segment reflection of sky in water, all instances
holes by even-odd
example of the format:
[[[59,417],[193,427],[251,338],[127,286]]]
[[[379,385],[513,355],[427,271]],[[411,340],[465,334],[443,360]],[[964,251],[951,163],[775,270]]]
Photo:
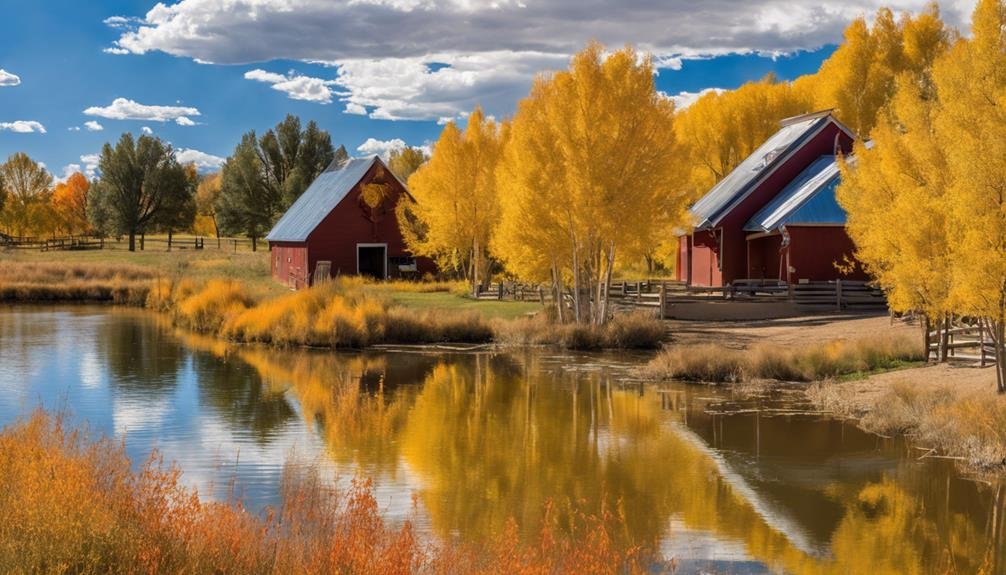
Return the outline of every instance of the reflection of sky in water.
[[[225,500],[233,490],[253,509],[276,503],[284,463],[290,459],[316,465],[323,476],[345,488],[358,472],[372,478],[379,507],[391,519],[417,518],[419,531],[460,532],[469,524],[480,530],[492,506],[510,506],[492,517],[557,496],[598,497],[603,481],[627,499],[628,520],[643,531],[657,529],[663,555],[676,560],[680,572],[762,573],[767,565],[816,566],[835,549],[834,534],[855,538],[857,546],[870,546],[871,529],[895,518],[866,516],[857,497],[865,485],[916,513],[908,523],[927,522],[929,531],[963,546],[981,542],[990,504],[989,496],[936,462],[904,462],[901,446],[866,435],[849,426],[810,417],[713,416],[708,413],[774,401],[763,398],[734,400],[727,390],[678,386],[657,393],[631,382],[620,388],[637,356],[606,358],[545,353],[508,356],[435,356],[419,354],[373,354],[378,376],[365,356],[314,355],[324,363],[304,362],[316,383],[288,386],[298,364],[259,365],[243,354],[220,355],[185,346],[146,315],[95,308],[16,308],[0,311],[0,424],[7,424],[41,403],[51,409],[68,408],[76,421],[86,421],[93,430],[122,439],[135,465],[145,461],[153,447],[183,470],[183,480],[204,494]],[[358,389],[364,412],[333,410],[332,389],[340,381]],[[387,416],[367,419],[380,404],[389,410]],[[906,527],[899,543],[910,542],[917,532]],[[905,555],[918,559],[923,566],[928,556],[917,550]],[[387,451],[370,457],[356,451],[376,448]],[[921,544],[929,553],[942,553],[940,545]],[[362,417],[360,426],[341,426],[354,417]],[[363,358],[362,368],[345,358]],[[294,351],[273,355],[289,360]]]

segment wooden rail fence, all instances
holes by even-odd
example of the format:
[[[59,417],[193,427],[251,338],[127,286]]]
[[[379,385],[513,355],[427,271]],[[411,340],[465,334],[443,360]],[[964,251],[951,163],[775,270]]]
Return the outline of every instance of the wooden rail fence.
[[[994,339],[988,328],[979,322],[964,320],[956,320],[948,327],[927,331],[928,358],[937,361],[966,362],[977,362],[980,367],[990,366],[996,364],[996,356]]]

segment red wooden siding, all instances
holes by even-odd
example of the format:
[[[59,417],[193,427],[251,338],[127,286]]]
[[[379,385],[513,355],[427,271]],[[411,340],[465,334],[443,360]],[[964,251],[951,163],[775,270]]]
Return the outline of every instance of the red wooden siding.
[[[386,177],[386,182],[391,188],[391,192],[375,214],[375,221],[371,221],[360,199],[362,187],[373,179],[379,164],[375,163],[347,195],[312,231],[305,242],[271,242],[273,276],[286,284],[291,273],[313,274],[319,261],[331,261],[331,275],[355,275],[357,271],[357,246],[361,244],[386,244],[388,259],[411,257],[400,232],[394,208],[405,190],[389,173]],[[436,270],[433,262],[426,258],[416,258],[418,274],[432,273]],[[389,261],[387,268],[389,277],[397,276],[396,265]],[[291,287],[304,287],[302,283]]]
[[[722,286],[738,279],[778,278],[779,273],[778,244],[771,241],[758,241],[756,245],[749,245],[748,234],[742,229],[754,214],[764,206],[809,165],[822,156],[835,153],[836,143],[843,153],[851,152],[853,139],[834,122],[830,122],[791,156],[729,211],[718,224],[716,237],[708,230],[698,230],[691,236],[690,283],[699,286]],[[820,279],[834,279],[840,276],[831,263],[850,251],[844,228],[838,228],[842,237],[837,237],[832,227],[809,227],[800,233],[803,245],[799,254],[794,247],[790,254],[790,262],[795,268],[794,257],[801,258],[799,269]],[[678,278],[687,280],[688,270],[679,270]],[[815,245],[817,235],[822,238],[811,251],[810,246]]]

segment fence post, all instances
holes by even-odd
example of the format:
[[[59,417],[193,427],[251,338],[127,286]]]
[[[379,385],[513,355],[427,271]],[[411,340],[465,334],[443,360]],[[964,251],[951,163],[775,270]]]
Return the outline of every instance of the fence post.
[[[659,288],[659,319],[663,320],[666,316],[667,296],[665,282],[661,281]]]
[[[841,312],[842,308],[842,280],[837,278],[836,283],[836,299],[837,311]]]
[[[979,333],[980,355],[980,367],[984,368],[986,364],[985,337],[985,331],[984,322],[979,321]]]

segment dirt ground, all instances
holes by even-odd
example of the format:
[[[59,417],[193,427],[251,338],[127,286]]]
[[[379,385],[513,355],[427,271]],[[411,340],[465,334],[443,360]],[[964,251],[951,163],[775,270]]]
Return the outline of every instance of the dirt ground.
[[[707,321],[671,320],[672,343],[679,344],[716,343],[732,349],[745,349],[755,343],[771,343],[781,345],[804,345],[822,343],[838,339],[853,339],[885,332],[917,335],[921,339],[920,328],[917,323],[892,318],[888,315],[829,314],[770,320],[734,321]]]

